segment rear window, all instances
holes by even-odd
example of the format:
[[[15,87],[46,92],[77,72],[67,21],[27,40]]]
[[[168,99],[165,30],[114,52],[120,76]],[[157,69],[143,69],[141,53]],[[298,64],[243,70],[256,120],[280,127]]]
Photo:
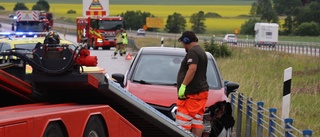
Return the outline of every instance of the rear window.
[[[164,85],[176,85],[177,77],[181,62],[182,61],[184,57],[183,56],[161,55],[141,55],[135,68],[133,74],[132,80],[135,81],[145,81],[146,83]],[[209,59],[208,61],[207,76],[207,80],[210,88],[215,88],[219,87],[219,79],[217,71],[212,59]]]
[[[266,36],[272,36],[272,32],[266,32]]]

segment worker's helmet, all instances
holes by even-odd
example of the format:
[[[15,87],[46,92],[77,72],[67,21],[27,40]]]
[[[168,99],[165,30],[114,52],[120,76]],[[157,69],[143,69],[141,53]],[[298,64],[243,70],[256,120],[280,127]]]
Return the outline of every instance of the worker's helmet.
[[[44,42],[44,44],[59,44],[60,42],[60,37],[57,32],[51,31],[46,35]]]

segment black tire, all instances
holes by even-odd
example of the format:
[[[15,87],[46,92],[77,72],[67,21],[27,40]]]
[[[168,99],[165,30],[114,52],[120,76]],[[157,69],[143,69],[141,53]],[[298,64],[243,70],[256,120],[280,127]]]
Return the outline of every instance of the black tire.
[[[46,128],[45,133],[44,131],[43,137],[66,137],[66,136],[63,132],[63,131],[57,122],[51,122]]]
[[[98,46],[97,48],[95,43],[97,42],[93,41],[92,43],[92,47],[94,50],[98,50],[99,47]]]
[[[85,130],[83,136],[84,137],[106,137],[108,136],[104,122],[97,116],[93,116],[88,120],[88,124],[87,122]]]
[[[103,47],[103,50],[110,50],[111,47]]]

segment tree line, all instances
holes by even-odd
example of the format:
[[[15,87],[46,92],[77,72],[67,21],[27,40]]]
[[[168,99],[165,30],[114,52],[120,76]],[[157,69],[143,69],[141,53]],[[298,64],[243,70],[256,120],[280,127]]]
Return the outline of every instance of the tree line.
[[[249,13],[252,17],[243,24],[240,29],[242,34],[254,35],[254,24],[258,22],[266,22],[279,23],[279,16],[285,17],[284,24],[281,25],[282,29],[280,32],[281,35],[285,35],[308,36],[320,36],[320,0],[258,0],[252,4],[251,7],[250,13]]]
[[[127,28],[135,29],[139,29],[140,28],[144,25],[146,24],[146,18],[149,17],[154,17],[156,16],[150,13],[151,12],[131,11],[127,11],[119,15],[125,18],[123,19],[127,22],[126,23]],[[169,33],[180,33],[184,31],[185,31],[187,21],[185,17],[181,14],[176,12],[172,13],[174,14],[168,15],[165,26],[164,30]],[[205,33],[206,29],[205,21],[206,19],[206,15],[208,16],[210,14],[205,14],[202,10],[197,13],[195,13],[190,16],[190,20],[189,21],[192,25],[190,29],[196,33]],[[212,16],[217,16],[216,14]],[[213,14],[211,13],[210,13],[211,16]],[[218,16],[222,17],[219,15],[218,15]]]
[[[48,2],[45,0],[40,0],[34,5],[33,5],[31,10],[41,10],[48,11],[50,10],[50,6]],[[22,10],[29,10],[29,8],[24,4],[26,3],[21,2],[17,2],[14,7],[13,10],[13,11]]]

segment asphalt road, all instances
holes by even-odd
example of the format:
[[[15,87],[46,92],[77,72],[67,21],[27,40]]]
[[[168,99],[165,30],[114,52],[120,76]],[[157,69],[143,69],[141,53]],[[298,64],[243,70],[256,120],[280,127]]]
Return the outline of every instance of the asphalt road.
[[[120,73],[125,74],[128,69],[130,65],[132,60],[127,60],[126,61],[125,56],[119,56],[119,54],[117,55],[117,59],[113,59],[112,57],[114,52],[114,48],[111,48],[111,50],[101,50],[103,49],[95,50],[90,50],[91,54],[92,55],[97,56],[98,60],[98,66],[104,68],[110,76],[115,73]],[[76,36],[72,35],[66,35],[65,39],[75,43],[77,43],[76,38]],[[2,23],[2,27],[4,31],[11,31],[11,25]],[[64,39],[64,37],[60,35],[60,37]],[[132,54],[130,51],[128,53]]]

